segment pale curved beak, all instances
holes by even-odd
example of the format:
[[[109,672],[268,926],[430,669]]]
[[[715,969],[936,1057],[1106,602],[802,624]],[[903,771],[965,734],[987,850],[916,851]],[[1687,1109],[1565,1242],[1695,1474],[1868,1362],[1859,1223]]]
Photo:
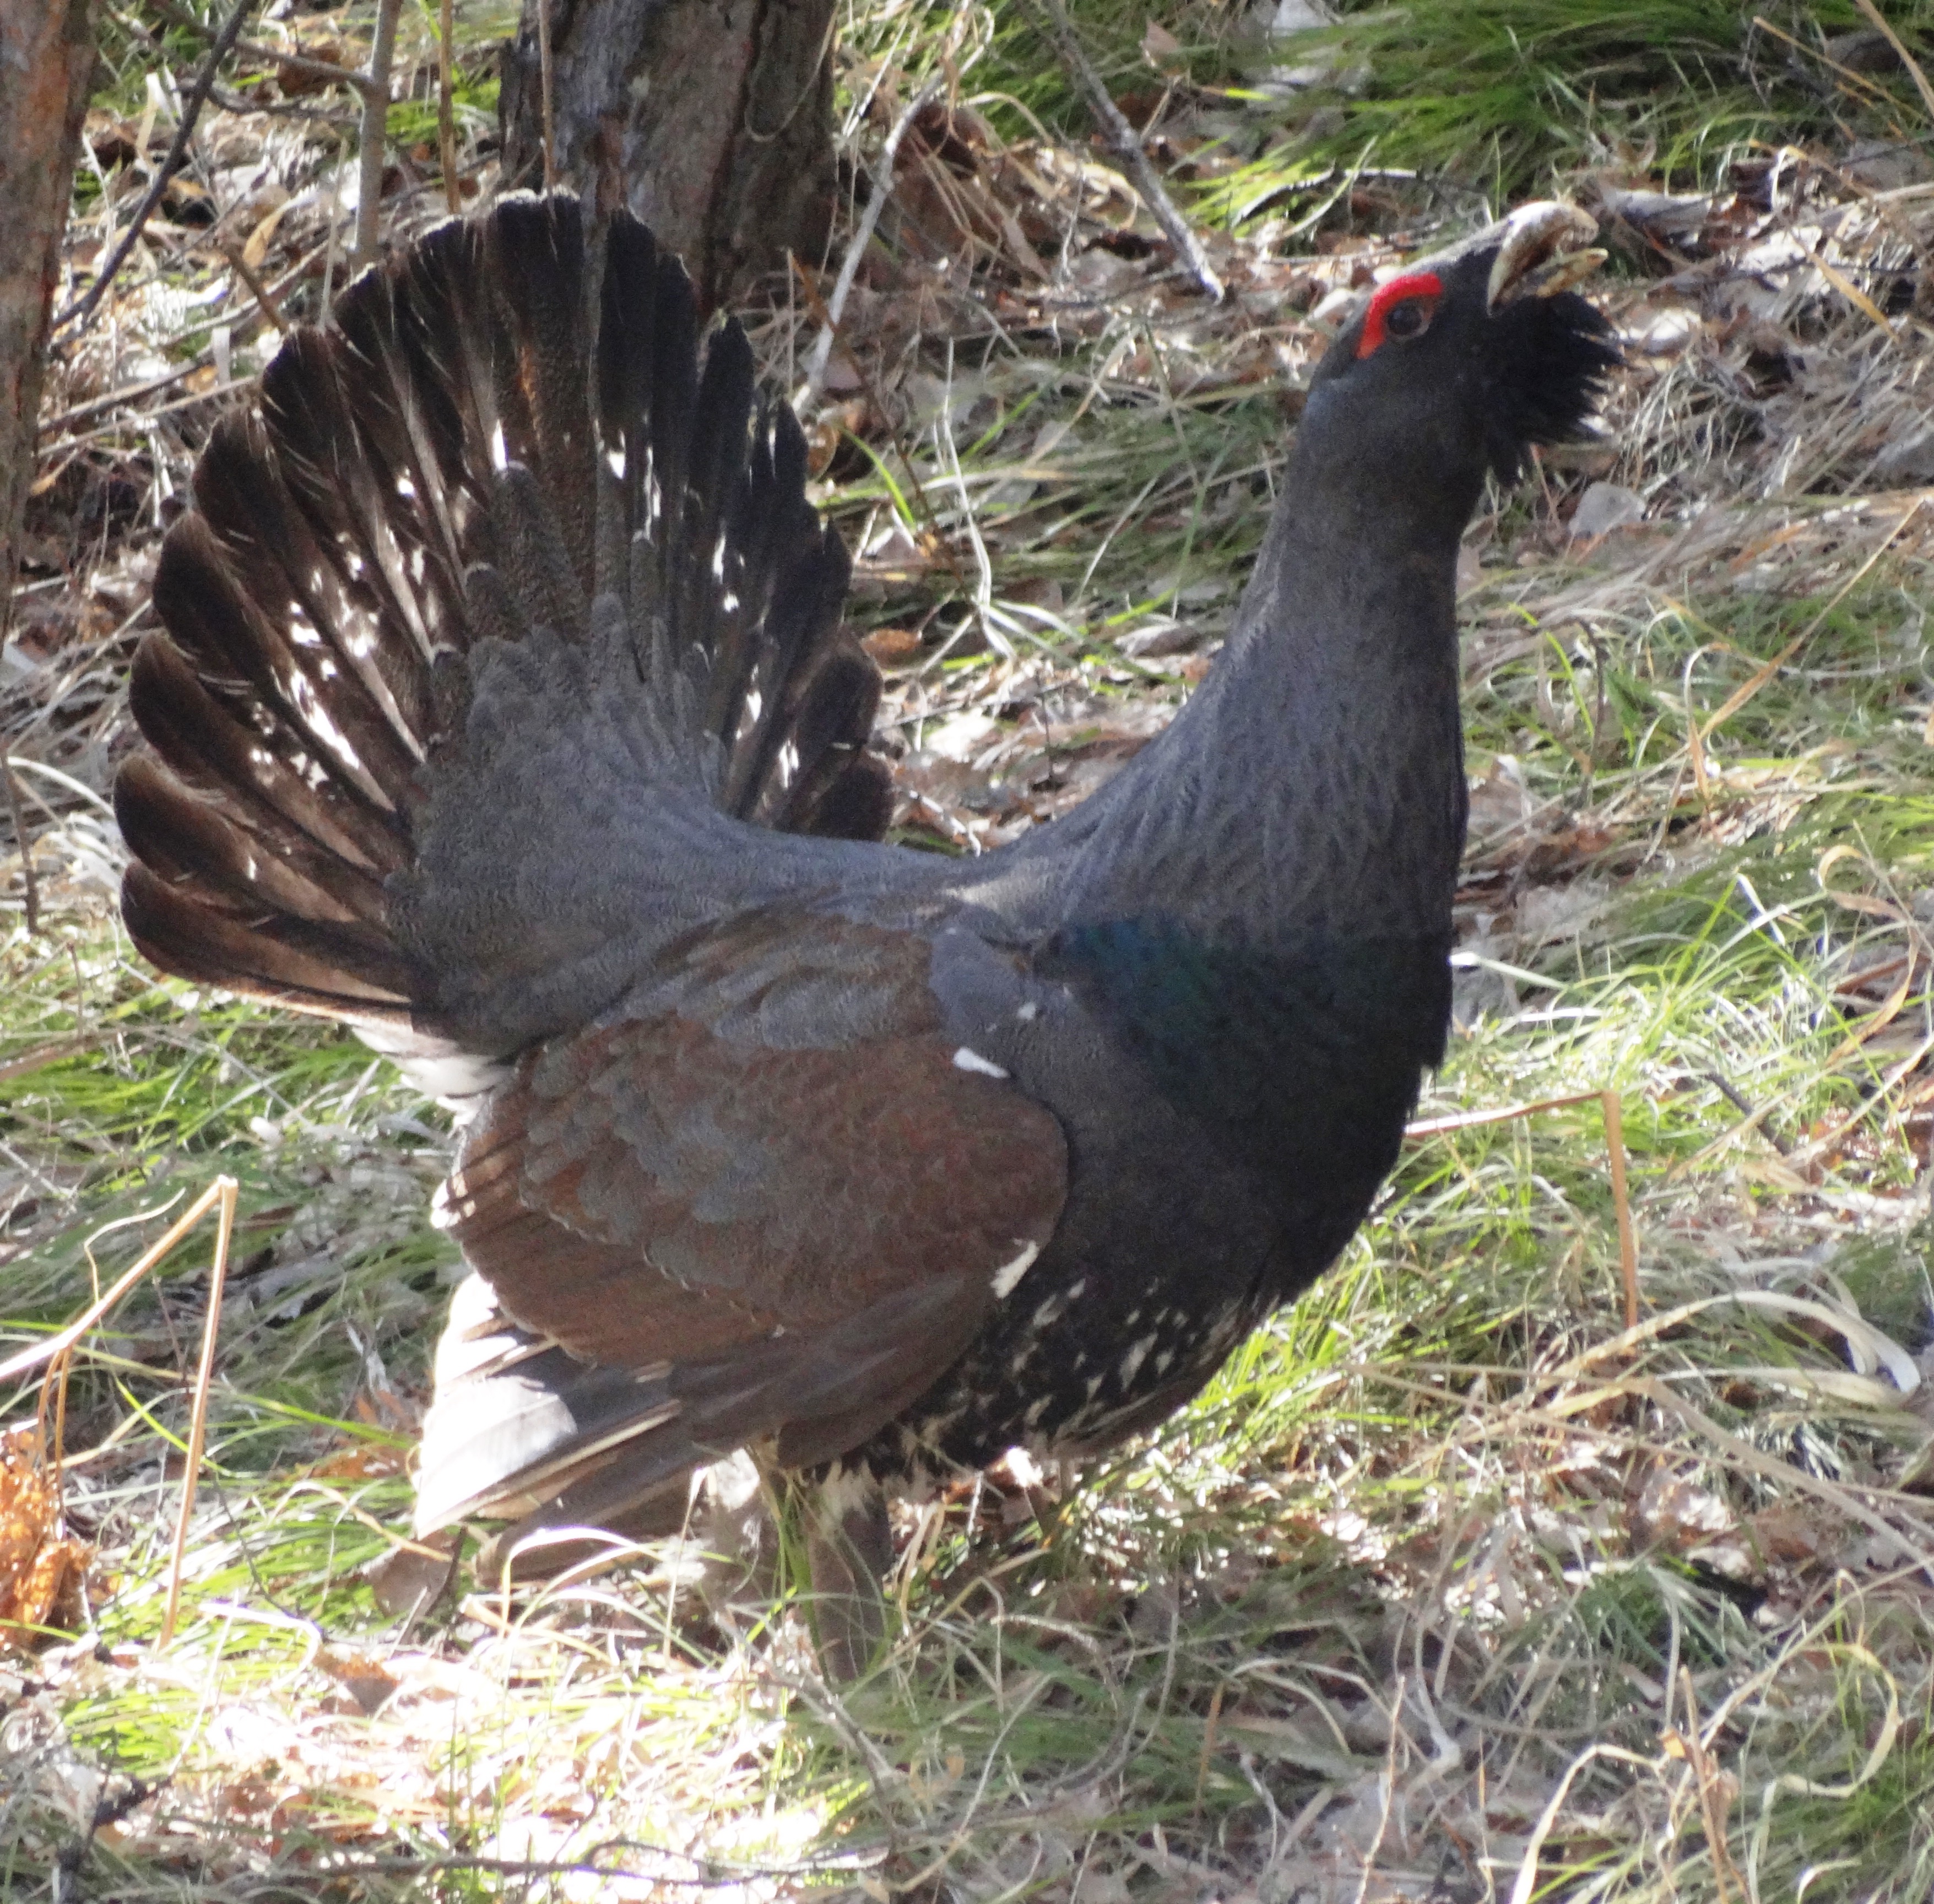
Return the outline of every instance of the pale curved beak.
[[[1502,233],[1487,282],[1487,308],[1495,311],[1501,304],[1526,297],[1546,297],[1572,288],[1589,277],[1604,264],[1607,253],[1590,245],[1598,230],[1595,220],[1577,206],[1555,201],[1540,201],[1520,206],[1502,221]]]

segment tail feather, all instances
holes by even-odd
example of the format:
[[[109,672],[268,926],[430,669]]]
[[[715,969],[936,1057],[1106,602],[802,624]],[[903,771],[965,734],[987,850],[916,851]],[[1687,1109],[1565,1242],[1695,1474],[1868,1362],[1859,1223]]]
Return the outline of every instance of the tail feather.
[[[122,917],[137,947],[157,966],[193,981],[264,998],[291,1009],[364,1023],[412,1026],[411,1006],[425,978],[387,938],[348,923],[325,923],[274,914],[246,917],[209,902],[205,895],[186,896],[161,874],[138,863],[129,867],[122,888]]]
[[[342,558],[353,556],[363,574],[386,583],[396,616],[397,667],[416,658],[467,649],[463,577],[470,565],[495,559],[490,459],[476,449],[492,442],[496,424],[485,339],[455,297],[451,279],[475,247],[468,227],[449,225],[429,235],[423,252],[444,267],[432,270],[414,254],[400,282],[387,273],[366,273],[336,303],[333,331],[303,330],[284,348],[264,376],[262,406],[277,465],[295,501]]]
[[[411,423],[421,402],[388,380],[393,363],[330,332],[303,330],[290,340],[264,374],[260,419],[231,428],[197,468],[196,503],[218,534],[238,580],[273,612],[300,611],[315,636],[350,650],[337,658],[366,684],[384,680],[402,709],[420,709],[422,700],[403,683],[417,681],[437,652],[465,649],[462,575],[473,544],[488,538],[487,498],[449,495],[454,472],[436,454],[433,436]],[[384,283],[366,276],[344,300],[352,318],[366,312]],[[384,638],[375,645],[353,638],[379,627]],[[487,487],[487,478],[471,476],[468,488]]]
[[[137,758],[130,762],[116,786],[116,811],[128,849],[149,869],[180,889],[191,887],[199,900],[245,917],[267,911],[318,923],[357,921],[381,931],[384,900],[381,885],[344,860],[315,850],[312,842],[288,830],[276,829],[273,844],[281,850],[263,853],[258,845],[268,843],[267,827],[259,827],[254,840],[227,820],[217,806],[195,796],[151,761]]]
[[[471,655],[484,641],[541,658],[538,630],[573,646],[616,630],[635,655],[637,773],[779,830],[878,838],[888,808],[886,767],[865,749],[878,697],[878,674],[839,625],[848,562],[805,498],[805,442],[790,410],[759,399],[751,349],[736,325],[719,328],[701,353],[694,302],[683,271],[628,214],[611,219],[595,261],[574,200],[508,198],[481,220],[447,224],[345,293],[327,326],[297,332],[265,374],[259,405],[217,428],[195,474],[194,506],[167,538],[153,592],[165,631],[143,643],[131,684],[134,716],[153,753],[124,772],[116,802],[134,856],[123,900],[137,943],[165,969],[384,1029],[386,1049],[445,1053],[451,1022],[399,926],[395,879],[417,866],[426,769],[456,741],[474,749]],[[520,748],[514,709],[489,744]],[[519,851],[518,815],[505,815],[505,853]]]
[[[595,442],[590,411],[584,230],[576,205],[564,199],[514,198],[505,201],[482,225],[484,298],[496,351],[499,412],[505,430],[502,461],[541,472],[548,493],[556,501],[570,559],[586,599],[593,592],[593,556],[596,544]]]
[[[565,537],[564,517],[568,512],[554,505],[550,493],[523,464],[513,463],[497,475],[494,487],[495,516],[499,530],[497,574],[502,577],[526,630],[541,627],[570,638],[582,638],[588,628],[589,603],[582,578],[571,561]],[[471,577],[490,571],[471,569]]]
[[[697,394],[697,315],[688,281],[676,260],[661,255],[649,232],[634,221],[620,217],[608,229],[601,289],[601,337],[623,339],[622,347],[601,349],[597,365],[601,420],[607,450],[616,452],[621,464],[622,517],[630,534],[644,536],[661,551],[667,539],[667,520],[685,495],[690,436]]]
[[[779,705],[767,736],[768,752],[786,743],[794,746],[804,766],[789,785],[768,773],[753,794],[734,809],[745,818],[779,830],[839,836],[876,837],[884,830],[893,801],[890,776],[883,762],[869,755],[856,758],[845,744],[845,737],[871,728],[881,694],[878,673],[862,656],[836,654],[827,658],[806,686]]]
[[[349,797],[380,809],[395,810],[420,757],[384,699],[372,690],[358,650],[381,639],[388,625],[373,604],[349,598],[326,586],[327,562],[272,510],[264,509],[222,522],[198,512],[185,516],[168,535],[156,570],[153,600],[173,643],[209,690],[260,732],[262,744],[291,762],[312,763]],[[299,594],[290,577],[306,566]],[[232,551],[238,543],[252,553],[239,561]],[[264,552],[278,546],[288,553],[282,560]],[[265,471],[257,481],[265,493],[270,484]]]
[[[210,692],[173,642],[149,637],[137,649],[128,684],[131,710],[148,745],[182,786],[229,804],[242,830],[284,855],[314,855],[333,870],[315,869],[311,877],[379,881],[408,863],[410,842],[397,817],[324,779],[312,783],[292,762],[264,746],[262,735]],[[130,787],[152,784],[131,760],[122,772]]]

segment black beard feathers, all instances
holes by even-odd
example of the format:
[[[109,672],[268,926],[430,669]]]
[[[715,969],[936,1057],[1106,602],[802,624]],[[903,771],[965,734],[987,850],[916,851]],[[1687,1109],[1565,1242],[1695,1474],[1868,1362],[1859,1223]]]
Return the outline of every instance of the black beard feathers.
[[[1492,339],[1493,361],[1505,368],[1486,408],[1487,459],[1500,484],[1509,485],[1521,474],[1530,446],[1574,441],[1598,400],[1610,375],[1622,361],[1612,325],[1590,303],[1567,291],[1545,298],[1526,298],[1494,319],[1498,333]]]

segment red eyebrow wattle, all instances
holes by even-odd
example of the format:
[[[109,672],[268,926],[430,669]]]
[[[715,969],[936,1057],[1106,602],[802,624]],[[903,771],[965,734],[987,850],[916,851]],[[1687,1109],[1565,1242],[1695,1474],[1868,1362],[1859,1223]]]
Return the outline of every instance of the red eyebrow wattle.
[[[1441,279],[1435,273],[1420,272],[1400,276],[1382,285],[1374,293],[1365,316],[1363,331],[1355,354],[1358,360],[1367,357],[1384,342],[1387,315],[1395,306],[1416,297],[1441,298],[1443,289]]]

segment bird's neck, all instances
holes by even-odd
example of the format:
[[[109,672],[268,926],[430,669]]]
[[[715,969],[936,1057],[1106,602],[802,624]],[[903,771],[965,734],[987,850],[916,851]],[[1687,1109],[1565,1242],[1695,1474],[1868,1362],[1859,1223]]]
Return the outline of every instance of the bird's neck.
[[[1293,457],[1279,506],[1223,655],[1171,727],[1119,776],[1063,888],[1070,922],[1155,914],[1210,942],[1257,944],[1445,938],[1466,816],[1454,613],[1455,564],[1463,499],[1441,493],[1393,501],[1387,471],[1312,468]]]

